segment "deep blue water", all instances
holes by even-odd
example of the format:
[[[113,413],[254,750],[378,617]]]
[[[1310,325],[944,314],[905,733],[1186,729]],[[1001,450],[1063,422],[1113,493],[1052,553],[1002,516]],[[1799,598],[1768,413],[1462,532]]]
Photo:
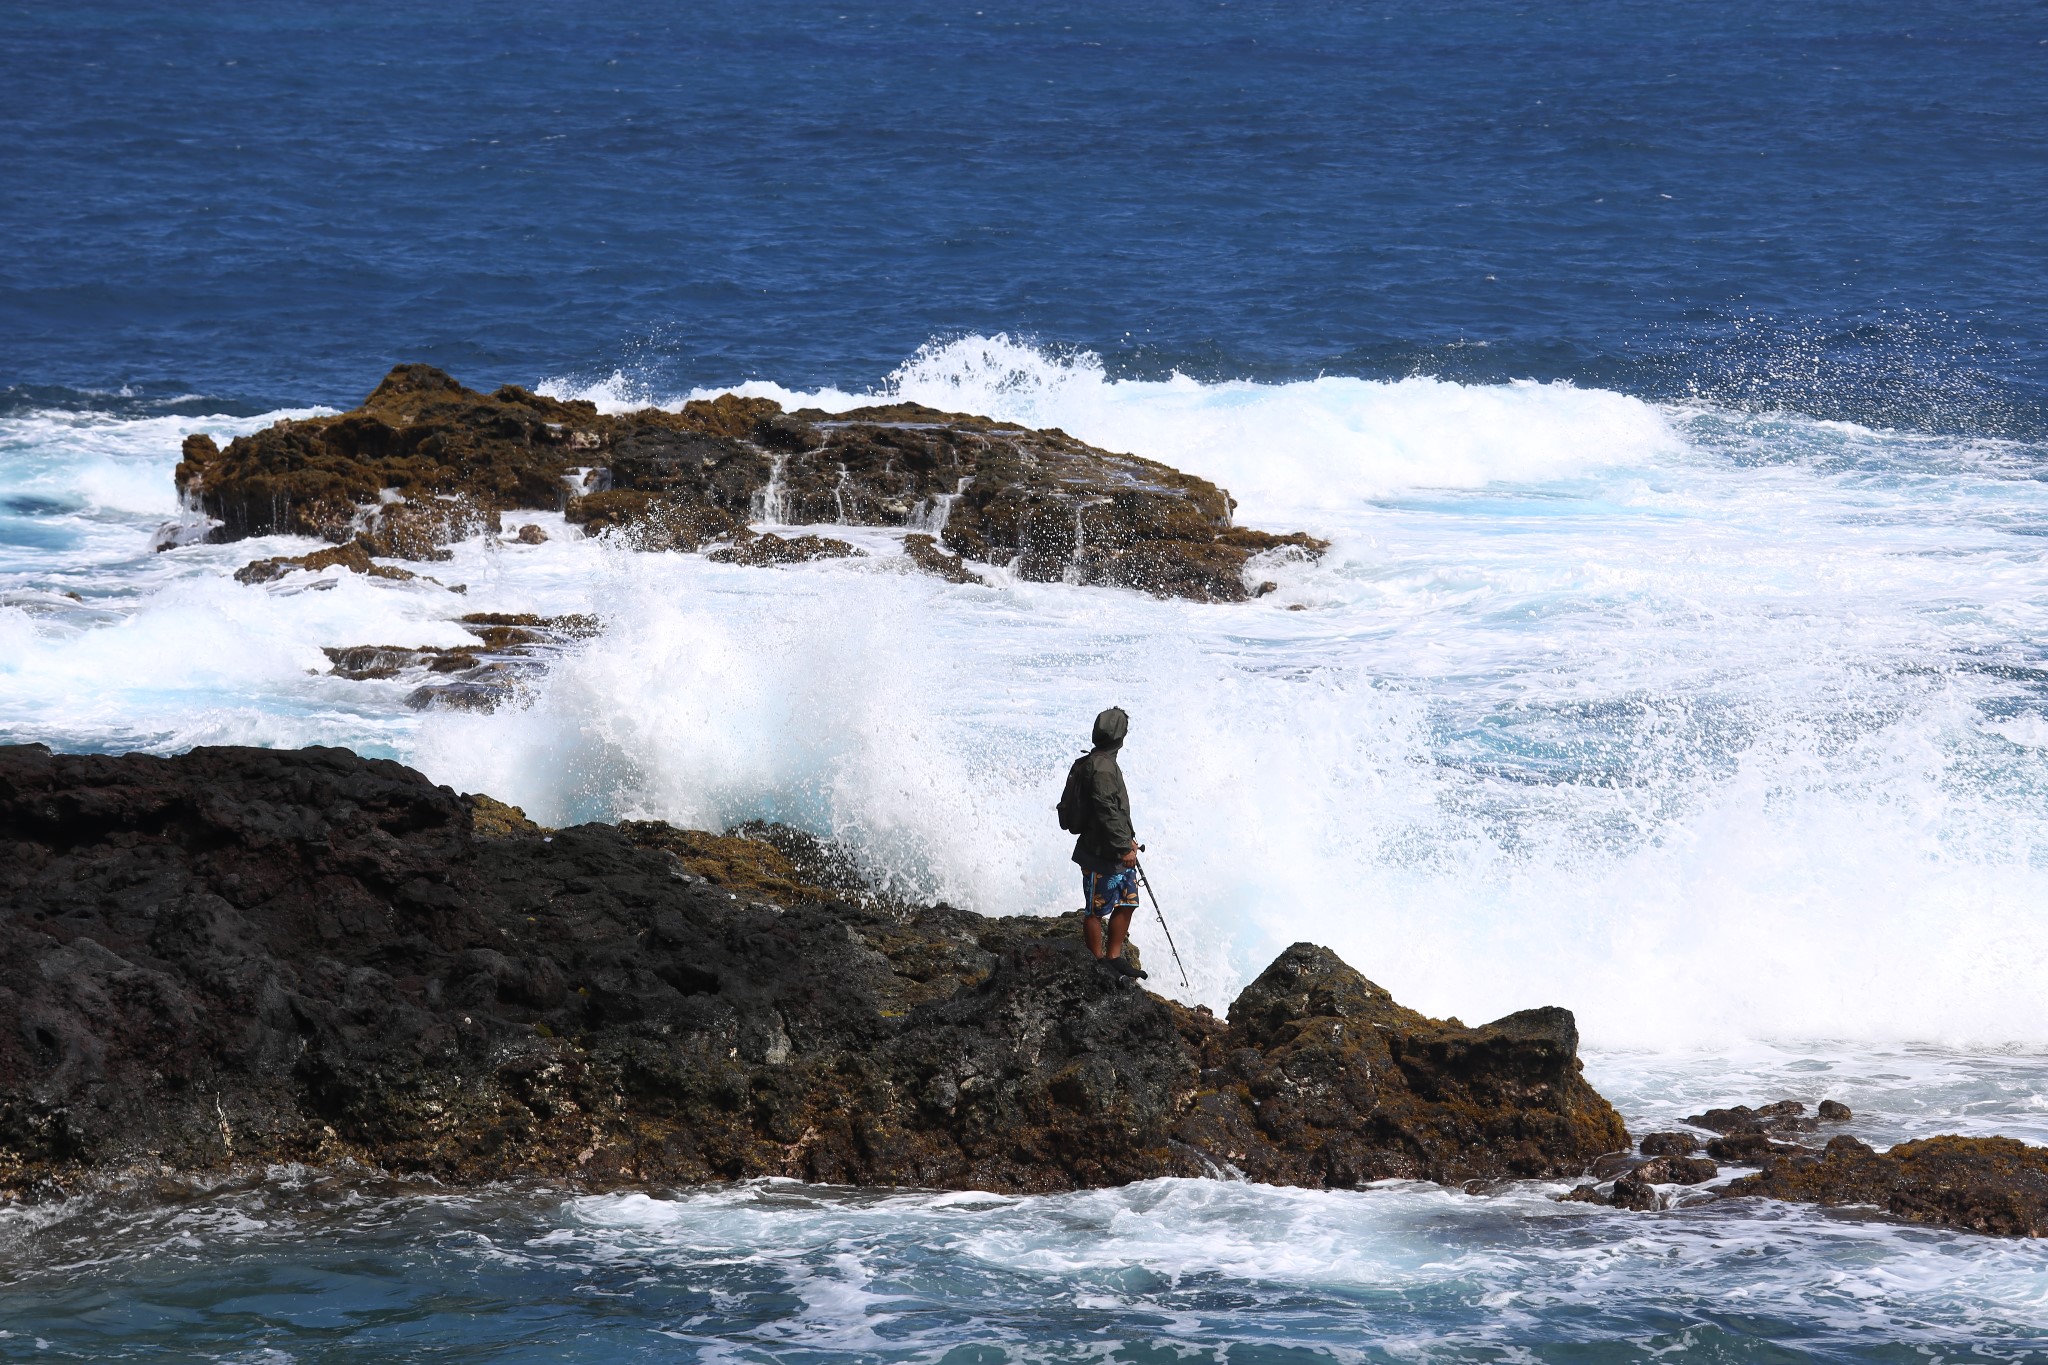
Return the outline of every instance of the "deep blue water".
[[[799,385],[871,383],[934,335],[1001,331],[1102,354],[1112,375],[1533,377],[1923,429],[2035,435],[2048,420],[2048,7],[2038,3],[1396,4],[1203,3],[741,4],[326,5],[284,0],[263,5],[9,4],[0,49],[0,378],[8,407],[195,394],[245,410],[357,399],[395,358],[428,359],[482,383],[627,371],[661,392],[758,376]]]

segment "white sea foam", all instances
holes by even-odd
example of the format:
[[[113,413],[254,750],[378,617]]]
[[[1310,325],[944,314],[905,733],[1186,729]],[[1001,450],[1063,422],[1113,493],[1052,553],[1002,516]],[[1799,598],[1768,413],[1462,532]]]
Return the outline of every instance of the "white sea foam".
[[[1939,1238],[1779,1206],[1646,1217],[1551,1202],[1557,1186],[1529,1185],[1480,1199],[1432,1186],[1391,1184],[1360,1192],[1312,1192],[1216,1181],[1160,1180],[1120,1189],[963,1207],[922,1195],[887,1198],[756,1184],[674,1199],[610,1196],[574,1201],[556,1251],[581,1264],[667,1267],[694,1278],[717,1275],[763,1301],[790,1301],[769,1339],[825,1328],[850,1346],[877,1330],[900,1347],[948,1344],[945,1318],[924,1308],[933,1293],[952,1303],[999,1302],[1007,1316],[1057,1311],[1068,1333],[1113,1341],[1128,1331],[1200,1358],[1208,1343],[1252,1333],[1269,1346],[1344,1352],[1352,1330],[1366,1322],[1376,1346],[1391,1353],[1517,1350],[1519,1344],[1628,1339],[1647,1354],[1787,1335],[1834,1353],[1977,1337],[1988,1359],[2017,1359],[2048,1325],[2036,1257],[2014,1244],[1979,1238]],[[942,1279],[928,1280],[924,1265],[945,1265]]]
[[[2044,1043],[2048,870],[2048,700],[2028,671],[2048,633],[2047,520],[2031,450],[1671,408],[1567,386],[1328,380],[1278,385],[1116,382],[1087,357],[1053,358],[995,337],[928,349],[873,394],[759,392],[834,409],[893,395],[1052,426],[1219,478],[1260,525],[1308,525],[1336,541],[1322,564],[1275,566],[1276,593],[1245,606],[1202,606],[1058,585],[953,586],[904,572],[888,534],[855,532],[872,557],[768,572],[608,550],[543,517],[556,538],[539,548],[469,544],[431,573],[469,595],[347,578],[324,592],[241,588],[226,577],[244,559],[304,545],[285,541],[146,552],[155,509],[125,482],[136,468],[168,478],[178,431],[0,427],[16,485],[114,449],[121,478],[79,510],[7,523],[73,537],[65,547],[12,550],[0,578],[0,727],[70,745],[341,742],[408,757],[437,779],[506,797],[548,822],[645,814],[706,826],[771,815],[843,838],[894,888],[1000,914],[1069,906],[1073,871],[1049,814],[1059,776],[1097,708],[1116,701],[1135,716],[1126,760],[1150,870],[1191,970],[1185,993],[1143,920],[1152,984],[1220,1005],[1289,941],[1323,941],[1414,1005],[1475,1020],[1552,1001],[1572,1006],[1593,1041],[1674,1046],[1792,1037]],[[401,684],[352,684],[319,674],[321,645],[455,643],[460,610],[598,611],[608,630],[512,708],[490,716],[406,712]]]
[[[1682,446],[1657,408],[1623,395],[1557,383],[1471,386],[1422,377],[1390,382],[1331,376],[1294,383],[1203,383],[1178,374],[1164,381],[1111,380],[1093,354],[1056,356],[1001,334],[928,345],[872,391],[794,390],[765,380],[690,394],[703,399],[725,390],[833,412],[880,401],[907,401],[1065,431],[1102,447],[1148,456],[1221,483],[1238,499],[1240,517],[1255,523],[1306,519],[1317,530],[1344,530],[1367,501],[1412,488],[1474,488],[1493,483],[1543,483],[1615,465],[1640,465],[1678,452]],[[586,398],[613,412],[647,405],[653,396],[621,373],[590,385],[547,385],[552,393]]]
[[[300,1187],[238,1185],[165,1205],[94,1196],[45,1207],[37,1218],[0,1210],[0,1259],[16,1290],[16,1325],[75,1355],[106,1356],[130,1341],[162,1341],[161,1315],[93,1314],[88,1304],[170,1295],[213,1322],[211,1346],[278,1340],[277,1316],[244,1324],[252,1276],[310,1288],[288,1322],[305,1331],[404,1305],[410,1333],[452,1298],[464,1306],[461,1344],[474,1355],[509,1356],[532,1347],[536,1304],[552,1337],[640,1345],[654,1332],[698,1359],[751,1359],[795,1349],[818,1360],[929,1360],[1001,1343],[1007,1360],[1114,1358],[1141,1349],[1219,1363],[1261,1351],[1332,1359],[1570,1359],[1623,1342],[1643,1358],[1747,1358],[1765,1343],[1827,1359],[1947,1357],[1967,1341],[1969,1360],[2035,1360],[2048,1324],[2040,1256],[2023,1243],[1862,1221],[1851,1215],[1755,1202],[1644,1215],[1552,1202],[1560,1186],[1533,1182],[1481,1196],[1397,1182],[1362,1191],[1323,1192],[1179,1179],[1037,1198],[843,1190],[764,1180],[656,1197],[630,1192],[565,1200],[507,1189],[455,1196],[325,1179]]]

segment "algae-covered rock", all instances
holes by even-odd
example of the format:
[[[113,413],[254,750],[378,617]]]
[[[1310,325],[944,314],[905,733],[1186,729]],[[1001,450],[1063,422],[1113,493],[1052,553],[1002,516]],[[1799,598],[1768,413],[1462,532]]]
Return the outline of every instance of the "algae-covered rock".
[[[2005,1236],[2048,1237],[2048,1147],[2032,1146],[2011,1138],[1943,1136],[1901,1143],[1881,1153],[1846,1133],[1830,1139],[1820,1155],[1766,1156],[1761,1172],[1732,1182],[1725,1190],[1726,1197],[1756,1196],[1836,1207],[1865,1206],[1903,1220]]]
[[[1276,535],[1234,525],[1228,492],[1160,463],[1093,447],[1065,435],[902,402],[844,413],[784,412],[771,400],[725,395],[667,410],[604,415],[588,402],[551,399],[511,385],[483,395],[426,365],[401,365],[356,409],[336,416],[287,420],[219,447],[206,435],[188,437],[175,479],[181,495],[217,522],[212,540],[295,532],[341,543],[359,539],[379,557],[421,560],[446,557],[445,545],[501,527],[503,513],[526,509],[558,511],[585,531],[643,551],[692,551],[732,540],[718,555],[744,565],[793,562],[777,548],[830,538],[777,536],[764,547],[748,535],[750,523],[900,527],[933,540],[905,547],[917,567],[963,583],[974,577],[963,561],[1008,566],[1024,580],[1102,584],[1200,600],[1236,601],[1270,586],[1258,566],[1280,556],[1315,557],[1326,545],[1304,534]]]
[[[402,581],[418,577],[413,572],[392,566],[378,565],[373,561],[370,549],[359,539],[338,546],[298,556],[282,556],[253,561],[235,572],[236,582],[253,585],[276,581],[295,571],[302,570],[316,573],[335,567],[373,577]]]
[[[732,545],[711,552],[708,556],[712,561],[758,567],[807,562],[816,560],[857,557],[862,553],[849,543],[834,538],[811,535],[800,535],[786,538],[769,532],[738,537]]]

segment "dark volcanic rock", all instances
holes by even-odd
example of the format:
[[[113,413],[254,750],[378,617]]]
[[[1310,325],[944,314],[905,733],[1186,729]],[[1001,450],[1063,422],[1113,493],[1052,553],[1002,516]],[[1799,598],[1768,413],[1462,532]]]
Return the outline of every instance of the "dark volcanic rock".
[[[741,531],[750,520],[906,527],[943,542],[910,549],[919,567],[955,577],[954,557],[1012,566],[1026,580],[1104,584],[1206,600],[1239,600],[1266,590],[1252,570],[1254,555],[1314,557],[1327,546],[1303,534],[1283,536],[1232,526],[1232,500],[1223,489],[1158,463],[1094,448],[1065,435],[902,403],[841,414],[785,413],[771,401],[726,395],[667,411],[604,415],[588,402],[563,402],[510,386],[481,395],[427,365],[401,365],[356,410],[331,417],[282,421],[220,449],[205,435],[188,437],[175,479],[181,493],[216,521],[214,540],[286,531],[364,545],[383,558],[436,559],[443,545],[501,525],[501,513],[524,508],[563,511],[569,521],[638,549],[693,551]],[[750,564],[761,551],[736,547],[732,558]]]
[[[1768,1161],[1761,1173],[1732,1182],[1724,1193],[1730,1197],[1755,1195],[1827,1206],[1868,1206],[1900,1219],[1996,1235],[2048,1237],[2048,1148],[2030,1146],[2013,1139],[1943,1136],[1903,1143],[1881,1154],[1850,1135],[1832,1137],[1821,1157]]]
[[[1474,1030],[1416,1015],[1323,949],[1297,944],[1242,994],[1225,1022],[1122,984],[1085,954],[1071,919],[998,919],[838,895],[816,883],[844,875],[825,848],[790,831],[714,837],[651,823],[544,831],[501,802],[459,796],[398,765],[333,750],[200,749],[179,758],[62,756],[31,745],[0,752],[0,1188],[49,1192],[92,1173],[222,1170],[275,1161],[358,1161],[458,1182],[537,1174],[597,1186],[780,1174],[815,1180],[1036,1191],[1237,1168],[1256,1179],[1321,1187],[1402,1175],[1449,1181],[1568,1174],[1628,1142],[1618,1116],[1581,1078],[1569,1013],[1534,1009]]]
[[[1675,1132],[1658,1132],[1645,1135],[1640,1141],[1639,1150],[1647,1157],[1670,1156],[1689,1156],[1700,1150],[1700,1141],[1691,1134]]]

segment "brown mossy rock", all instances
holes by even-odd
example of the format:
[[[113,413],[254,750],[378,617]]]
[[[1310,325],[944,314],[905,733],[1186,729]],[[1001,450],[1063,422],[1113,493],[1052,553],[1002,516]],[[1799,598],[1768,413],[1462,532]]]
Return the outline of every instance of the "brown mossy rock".
[[[744,521],[733,513],[710,502],[684,499],[638,489],[615,488],[571,501],[565,514],[570,523],[581,526],[587,535],[611,537],[635,550],[693,552],[744,527]]]
[[[1701,1146],[1700,1140],[1694,1135],[1680,1132],[1657,1132],[1645,1135],[1640,1141],[1639,1150],[1647,1157],[1675,1156],[1688,1157],[1699,1151]]]
[[[678,828],[661,821],[624,821],[619,824],[620,833],[637,846],[671,853],[684,871],[717,886],[780,902],[792,899],[822,898],[823,893],[803,880],[792,861],[771,843],[759,839]]]
[[[375,556],[420,561],[445,561],[453,556],[441,547],[483,534],[497,534],[501,524],[498,511],[463,493],[430,496],[418,501],[386,503],[362,516],[363,528],[356,538]]]
[[[317,573],[335,567],[377,578],[400,581],[413,579],[418,576],[408,570],[374,563],[369,548],[360,541],[351,541],[345,544],[299,556],[275,557],[253,561],[234,573],[237,582],[252,585],[275,581],[296,570],[304,570]]]
[[[1705,1149],[1708,1155],[1716,1160],[1743,1165],[1765,1164],[1774,1157],[1809,1155],[1813,1150],[1800,1144],[1777,1141],[1764,1132],[1733,1132],[1714,1138],[1707,1143]]]
[[[63,755],[22,745],[0,749],[0,1190],[52,1195],[99,1174],[252,1171],[278,1161],[356,1162],[459,1184],[535,1176],[596,1188],[777,1175],[843,1183],[1043,1191],[1227,1171],[1300,1186],[1346,1186],[1394,1175],[1458,1181],[1571,1173],[1625,1139],[1618,1117],[1579,1078],[1569,1014],[1535,1010],[1474,1030],[1407,1011],[1325,950],[1297,944],[1246,991],[1226,1022],[1154,996],[1105,971],[1082,947],[1075,917],[1001,919],[830,891],[844,876],[817,841],[767,825],[715,836],[648,823],[541,830],[513,807],[435,786],[405,767],[336,750],[199,749],[175,759]]]
[[[707,400],[692,400],[684,405],[681,415],[690,428],[709,435],[731,439],[745,439],[756,435],[764,423],[772,423],[784,417],[780,404],[765,398],[745,398],[728,392]]]
[[[2000,1236],[2048,1237],[2048,1149],[2001,1137],[1976,1138],[1941,1136],[1898,1144],[1882,1154],[1847,1134],[1833,1137],[1819,1156],[1768,1159],[1760,1173],[1730,1182],[1725,1197],[1759,1196],[1831,1207],[1868,1206],[1897,1219]]]
[[[541,836],[550,832],[528,818],[523,809],[481,794],[467,794],[462,798],[471,810],[473,835],[479,839],[492,839]]]
[[[457,619],[463,628],[478,637],[487,649],[507,651],[522,647],[553,645],[596,637],[602,627],[599,618],[589,614],[573,613],[553,615],[478,612],[465,614]]]
[[[1653,1184],[1697,1185],[1714,1178],[1720,1173],[1714,1161],[1698,1157],[1674,1155],[1654,1158],[1635,1168],[1631,1173],[1636,1179]]]
[[[857,557],[863,553],[845,541],[813,535],[800,535],[786,538],[770,532],[742,536],[726,547],[710,552],[706,557],[712,561],[755,567],[764,567],[829,559]]]
[[[175,477],[178,490],[221,524],[213,534],[217,541],[271,533],[307,534],[338,541],[353,532],[361,515],[382,508],[387,490],[422,508],[435,499],[460,498],[484,517],[516,507],[558,511],[569,498],[571,471],[603,467],[611,485],[660,491],[682,481],[694,495],[736,497],[739,508],[766,477],[768,456],[721,435],[736,424],[733,405],[690,403],[682,414],[651,410],[626,417],[600,415],[592,403],[551,399],[512,385],[482,395],[429,365],[399,365],[358,408],[335,416],[285,420],[219,448],[205,435],[188,437]],[[451,540],[475,533],[460,522],[445,532]],[[743,411],[757,411],[759,400],[739,400]]]
[[[957,584],[982,583],[981,577],[973,571],[959,555],[949,553],[942,549],[934,536],[922,533],[913,533],[904,538],[905,555],[919,570]]]
[[[323,648],[335,675],[354,680],[380,680],[393,677],[408,669],[423,666],[423,658],[436,657],[436,652],[411,647],[373,645]]]
[[[353,527],[359,509],[379,506],[386,489],[413,501],[441,494],[464,494],[490,511],[517,506],[557,508],[563,495],[563,474],[604,445],[606,425],[589,402],[560,402],[509,386],[487,396],[467,389],[439,370],[423,365],[400,365],[392,370],[361,407],[337,416],[283,421],[234,441],[222,452],[207,437],[189,437],[174,478],[180,492],[222,523],[214,537],[226,541],[259,534],[294,533],[339,540]]]
[[[1806,1116],[1804,1103],[1786,1099],[1754,1108],[1743,1105],[1710,1109],[1704,1113],[1688,1117],[1684,1122],[1725,1135],[1767,1134],[1784,1136],[1815,1131],[1818,1126],[1816,1120]]]
[[[799,413],[822,433],[819,445],[784,457],[779,470],[780,514],[785,521],[929,526],[943,508],[943,547],[968,560],[1011,565],[1020,577],[1034,581],[1071,580],[1204,600],[1237,601],[1257,593],[1244,574],[1251,556],[1282,548],[1312,558],[1328,546],[1308,536],[1275,537],[1230,525],[1234,503],[1222,488],[1157,462],[1091,447],[1057,430],[1040,431],[907,403],[839,414]]]
[[[1571,1013],[1557,1008],[1523,1011],[1477,1029],[1428,1018],[1404,1007],[1325,948],[1297,943],[1242,992],[1230,1009],[1228,1029],[1206,1043],[1205,1052],[1250,1110],[1213,1105],[1214,1129],[1196,1124],[1183,1139],[1208,1150],[1221,1145],[1249,1178],[1273,1183],[1350,1186],[1385,1178],[1419,1178],[1445,1183],[1575,1173],[1601,1155],[1630,1145],[1621,1119],[1582,1077]],[[1266,1142],[1244,1142],[1247,1122]]]
[[[457,647],[369,645],[324,648],[334,676],[360,681],[406,678],[417,684],[404,700],[414,710],[494,710],[517,695],[522,686],[546,670],[548,659],[577,641],[594,636],[600,628],[596,617],[578,614],[543,616],[531,614],[470,613],[458,620],[477,642]]]
[[[601,415],[590,402],[552,400],[511,385],[483,395],[426,365],[400,365],[357,410],[330,417],[283,421],[219,448],[204,434],[188,437],[175,479],[182,494],[218,521],[212,540],[292,532],[340,542],[362,535],[384,557],[432,560],[457,540],[500,527],[502,514],[520,509],[561,510],[572,523],[636,549],[692,551],[734,535],[733,562],[786,563],[738,545],[748,520],[902,527],[932,535],[944,544],[911,552],[919,567],[964,581],[957,558],[1010,566],[1025,580],[1108,585],[1200,600],[1235,601],[1259,594],[1269,582],[1251,571],[1256,556],[1316,557],[1326,544],[1302,533],[1283,537],[1231,525],[1232,501],[1224,489],[1159,463],[1091,447],[1064,434],[904,403],[839,413],[785,413],[771,400],[731,395],[686,403],[681,410]]]
[[[1710,1193],[1673,1199],[1657,1191],[1657,1185],[1696,1186],[1716,1177],[1719,1172],[1714,1162],[1690,1156],[1661,1156],[1639,1161],[1622,1154],[1611,1154],[1593,1165],[1594,1183],[1581,1184],[1557,1197],[1563,1202],[1587,1203],[1641,1212],[1657,1211],[1678,1202],[1710,1202],[1715,1196]],[[1603,1186],[1598,1179],[1610,1175],[1615,1178]]]

